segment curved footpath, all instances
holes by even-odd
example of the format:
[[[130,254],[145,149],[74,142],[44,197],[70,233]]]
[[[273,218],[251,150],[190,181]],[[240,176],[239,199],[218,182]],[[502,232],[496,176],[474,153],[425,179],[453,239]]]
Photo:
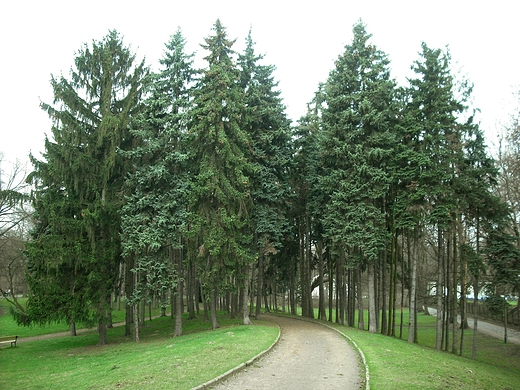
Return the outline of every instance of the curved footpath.
[[[266,314],[261,317],[277,323],[281,331],[279,339],[267,353],[263,353],[223,375],[197,387],[197,389],[209,388],[234,390],[261,389],[303,389],[307,388],[320,389],[369,389],[368,378],[368,368],[365,364],[363,355],[356,345],[351,346],[340,332],[323,324],[309,321],[296,317],[286,317]],[[504,332],[503,327],[498,326],[479,320],[478,331],[503,340]],[[64,332],[37,336],[19,338],[18,343],[57,337],[68,336],[70,332]],[[508,342],[520,344],[520,332],[508,328]],[[436,309],[429,308],[430,315],[436,315]],[[77,334],[84,333],[88,329],[78,329]],[[118,323],[113,326],[121,326],[125,323]],[[474,325],[469,318],[470,326]]]
[[[235,372],[217,383],[212,381],[197,388],[212,388],[221,390],[276,389],[299,390],[309,388],[317,390],[322,389],[360,389],[365,387],[365,380],[362,375],[364,371],[359,368],[362,363],[359,354],[340,333],[324,325],[295,318],[269,315],[263,315],[261,319],[268,319],[278,324],[281,330],[281,335],[278,343],[266,354],[250,365]]]
[[[505,332],[504,327],[494,324],[485,321],[485,319],[478,319],[477,324],[477,331],[492,337],[503,340]],[[507,333],[507,342],[509,343],[520,344],[520,332],[508,326]],[[468,317],[467,321],[470,328],[474,329],[474,320],[472,317]],[[436,316],[437,312],[435,308],[428,307],[428,313],[433,316]],[[458,321],[460,324],[460,316],[458,316]]]

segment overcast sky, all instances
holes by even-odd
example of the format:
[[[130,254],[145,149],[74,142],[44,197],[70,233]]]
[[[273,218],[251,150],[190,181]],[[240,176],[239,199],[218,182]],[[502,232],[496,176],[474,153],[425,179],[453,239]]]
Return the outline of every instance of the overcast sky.
[[[250,26],[257,52],[265,55],[265,63],[277,66],[275,75],[290,118],[296,120],[303,114],[319,83],[325,81],[337,58],[352,39],[352,27],[360,18],[365,23],[375,45],[389,55],[393,76],[404,86],[410,67],[417,58],[422,40],[434,49],[449,45],[452,57],[461,73],[474,83],[474,105],[482,110],[479,118],[490,142],[496,137],[500,122],[505,122],[516,104],[513,94],[520,86],[520,48],[518,22],[520,15],[520,2],[514,0],[487,2],[449,0],[425,1],[339,1],[325,0],[309,2],[280,0],[248,1],[243,0],[155,1],[140,2],[104,0],[72,1],[47,0],[43,1],[7,1],[0,4],[0,74],[1,80],[0,109],[0,152],[5,153],[5,160],[26,160],[30,151],[37,155],[43,151],[44,135],[50,133],[50,121],[39,107],[40,100],[52,103],[52,93],[49,81],[51,74],[68,76],[76,51],[85,43],[102,39],[110,29],[117,29],[124,38],[124,43],[156,69],[168,39],[180,27],[188,43],[187,50],[201,57],[206,54],[200,45],[210,33],[216,19],[220,18],[231,39],[236,38],[235,50],[241,52]]]

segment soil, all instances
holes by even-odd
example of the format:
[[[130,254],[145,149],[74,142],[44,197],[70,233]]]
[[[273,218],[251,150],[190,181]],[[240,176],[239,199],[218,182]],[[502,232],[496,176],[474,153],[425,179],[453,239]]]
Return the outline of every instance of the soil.
[[[322,325],[302,320],[277,316],[263,315],[261,319],[269,319],[280,325],[281,335],[279,342],[270,352],[259,359],[254,364],[239,371],[212,388],[220,390],[275,389],[297,390],[306,389],[359,389],[364,387],[359,355],[346,340],[334,330]]]

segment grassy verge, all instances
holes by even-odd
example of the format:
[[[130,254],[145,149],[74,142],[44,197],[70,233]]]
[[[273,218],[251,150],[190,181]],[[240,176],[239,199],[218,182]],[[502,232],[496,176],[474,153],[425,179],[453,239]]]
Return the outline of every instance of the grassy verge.
[[[29,326],[18,326],[10,314],[10,304],[4,299],[0,299],[0,336],[8,336],[17,335],[22,338],[25,337],[36,336],[53,333],[67,332],[69,329],[68,325],[63,323],[56,323],[46,324],[42,326],[33,325]],[[114,323],[120,322],[125,320],[125,314],[124,309],[119,311],[115,310],[112,313],[112,318]],[[17,299],[23,305],[25,306],[26,298]],[[156,309],[153,314],[159,314],[160,309]],[[77,324],[78,329],[85,327],[81,324]]]
[[[501,366],[472,360],[467,358],[437,351],[418,345],[410,344],[404,341],[378,334],[374,335],[350,328],[337,327],[344,333],[354,340],[365,355],[369,368],[371,389],[498,389],[513,389],[518,388],[519,375],[517,368]]]
[[[109,346],[96,347],[98,336],[94,330],[77,337],[67,337],[23,343],[15,348],[3,347],[0,351],[0,388],[49,389],[60,388],[75,389],[138,388],[151,389],[187,389],[205,382],[242,363],[271,345],[279,331],[270,322],[256,321],[252,327],[239,326],[240,319],[230,319],[221,312],[219,319],[222,329],[209,332],[210,324],[199,319],[184,322],[184,337],[172,338],[174,323],[169,317],[156,318],[141,330],[141,343],[136,344],[122,334],[123,328],[108,329]],[[364,353],[369,367],[371,389],[444,389],[448,388],[491,389],[516,389],[520,380],[520,345],[505,344],[500,340],[478,333],[477,361],[470,360],[472,331],[465,332],[466,345],[462,356],[434,350],[435,336],[435,317],[419,315],[418,320],[419,345],[406,343],[407,329],[403,328],[403,339],[374,334],[326,322],[354,340]],[[13,319],[8,315],[0,316],[0,334],[16,334],[21,332],[4,332],[3,326]],[[36,327],[32,327],[32,332],[41,331]],[[52,327],[44,327],[48,332]]]
[[[368,333],[369,332],[327,322],[326,324],[339,330],[353,340],[364,353],[369,367],[371,389],[444,389],[448,388],[473,389],[518,389],[520,381],[520,346],[515,344],[505,344],[499,339],[477,332],[477,360],[471,360],[471,351],[473,330],[466,330],[464,348],[461,356],[446,352],[435,351],[435,317],[419,314],[418,319],[418,334],[419,344],[411,344],[407,342],[407,327],[403,327],[403,339]]]
[[[66,337],[22,343],[15,348],[1,348],[0,353],[0,388],[47,389],[98,389],[119,388],[168,389],[188,389],[205,382],[244,362],[270,346],[278,335],[278,328],[267,322],[255,321],[253,326],[241,326],[239,319],[230,319],[221,312],[219,320],[222,327],[216,331],[200,330],[209,328],[210,324],[200,319],[185,321],[185,335],[177,338],[173,338],[174,322],[168,317],[157,318],[143,328],[140,336],[141,342],[137,344],[122,335],[122,328],[111,328],[108,333],[109,344],[102,347],[95,346],[98,336],[94,331],[75,337]]]

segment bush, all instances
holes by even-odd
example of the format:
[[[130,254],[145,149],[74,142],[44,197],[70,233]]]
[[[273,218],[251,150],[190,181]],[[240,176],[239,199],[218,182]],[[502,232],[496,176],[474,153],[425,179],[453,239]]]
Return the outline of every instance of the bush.
[[[507,302],[503,297],[499,296],[489,296],[484,300],[484,304],[485,306],[489,311],[492,315],[501,315],[504,311],[505,307],[510,306]]]

